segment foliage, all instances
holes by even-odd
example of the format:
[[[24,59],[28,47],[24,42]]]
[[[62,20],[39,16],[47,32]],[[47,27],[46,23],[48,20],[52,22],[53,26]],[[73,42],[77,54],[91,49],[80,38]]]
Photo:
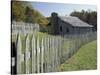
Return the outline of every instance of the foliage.
[[[89,11],[81,10],[80,12],[78,11],[74,11],[69,15],[74,16],[75,16],[79,18],[87,23],[91,25],[94,25],[95,29],[97,29],[97,12],[95,11],[87,10]]]
[[[12,1],[12,15],[11,13],[12,17],[12,20],[19,21],[27,22],[31,23],[29,22],[34,23],[39,23],[41,25],[47,25],[48,24],[48,20],[39,12],[33,8],[30,2],[24,1]]]
[[[24,14],[24,9],[22,5],[22,2],[12,1],[12,19],[16,20],[17,21],[21,21],[19,20],[23,21],[24,20],[24,16],[23,12]]]

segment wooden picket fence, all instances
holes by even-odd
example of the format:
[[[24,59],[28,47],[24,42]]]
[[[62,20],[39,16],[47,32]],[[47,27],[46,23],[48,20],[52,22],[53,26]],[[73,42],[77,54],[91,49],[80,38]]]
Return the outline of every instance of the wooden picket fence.
[[[37,33],[28,33],[28,34],[24,36],[24,40],[23,41],[23,37],[21,33],[17,34],[16,33],[17,38],[16,42],[17,50],[17,74],[25,74],[40,73],[53,72],[57,72],[59,68],[58,66],[64,62],[66,60],[72,56],[82,45],[87,43],[91,41],[96,39],[96,32],[93,32],[85,34],[71,35],[60,36],[56,36],[46,35],[48,34],[41,36],[42,35],[37,35]]]
[[[12,25],[11,29],[13,34],[16,33],[14,34],[19,33],[23,33],[24,34],[35,31],[39,31],[40,29],[39,24],[35,23],[30,23],[20,22],[12,21]]]

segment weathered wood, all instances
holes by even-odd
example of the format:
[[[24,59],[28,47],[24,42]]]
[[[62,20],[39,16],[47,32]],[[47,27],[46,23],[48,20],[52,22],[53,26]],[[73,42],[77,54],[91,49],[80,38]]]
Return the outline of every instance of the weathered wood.
[[[49,50],[50,54],[49,52],[50,57],[49,55],[50,59],[50,68],[49,72],[52,72],[52,39],[53,38],[49,37],[49,41],[50,45],[49,43],[50,52]]]
[[[49,44],[50,46],[49,36],[47,36],[47,60],[48,58],[47,65],[47,72],[50,72],[50,51]]]
[[[24,73],[25,72],[26,74],[33,73],[38,73],[42,72],[40,73],[47,72],[53,72],[58,71],[58,66],[63,62],[69,58],[67,57],[71,57],[82,45],[91,41],[97,38],[95,38],[96,33],[92,34],[94,33],[89,33],[82,35],[68,35],[64,37],[52,36],[48,35],[42,36],[36,35],[36,32],[34,32],[32,36],[32,40],[31,41],[30,36],[29,32],[25,40],[25,48],[25,52],[22,52],[23,47],[21,46],[24,46],[23,42],[22,42],[23,40],[21,38],[21,33],[18,35],[17,40],[18,38],[17,43],[17,73],[20,74]],[[25,65],[25,71],[23,71],[23,69],[22,64],[24,63]]]
[[[44,38],[44,71],[45,73],[47,69],[46,65],[47,67],[47,63],[46,52],[47,48],[46,43],[46,35]]]
[[[17,46],[17,73],[20,74],[22,73],[22,65],[21,65],[24,60],[24,55],[22,53],[22,46],[21,35],[19,33],[18,37]]]
[[[26,43],[25,56],[25,60],[26,70],[26,74],[29,74],[30,72],[30,65],[29,67],[30,63],[30,41],[29,36],[28,34],[26,39]]]
[[[52,38],[52,53],[51,51],[52,57],[52,73],[54,70],[54,60],[55,56],[54,51],[54,38]]]
[[[56,65],[57,61],[56,63],[57,58],[56,47],[56,38],[54,36],[54,71],[56,71],[56,69],[57,63]]]
[[[41,46],[41,73],[45,72],[44,71],[44,37],[42,37]]]
[[[32,73],[36,73],[36,39],[35,34],[33,34],[32,41]]]
[[[39,36],[37,36],[37,66],[36,64],[37,68],[37,73],[40,73],[40,43]]]
[[[39,31],[39,24],[33,23],[35,24],[22,22],[17,22],[13,21],[12,24],[12,33],[23,33],[24,34],[29,33],[35,31]]]

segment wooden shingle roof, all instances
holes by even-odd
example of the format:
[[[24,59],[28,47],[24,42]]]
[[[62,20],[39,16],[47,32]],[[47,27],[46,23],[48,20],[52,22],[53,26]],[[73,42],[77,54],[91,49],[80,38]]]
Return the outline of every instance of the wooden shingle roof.
[[[70,24],[75,27],[93,27],[93,26],[86,23],[81,20],[77,17],[69,16],[58,16],[58,18],[59,18],[65,22],[69,23]]]

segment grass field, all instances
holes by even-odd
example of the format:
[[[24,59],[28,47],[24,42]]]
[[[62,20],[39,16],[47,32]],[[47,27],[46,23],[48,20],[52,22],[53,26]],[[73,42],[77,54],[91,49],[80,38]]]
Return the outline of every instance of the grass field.
[[[65,63],[61,64],[60,68],[59,66],[59,71],[70,71],[83,70],[90,70],[98,68],[97,67],[97,49],[96,45],[97,47],[96,43],[97,45],[96,41],[93,41],[81,47],[77,53],[72,56],[72,57],[65,61]]]

